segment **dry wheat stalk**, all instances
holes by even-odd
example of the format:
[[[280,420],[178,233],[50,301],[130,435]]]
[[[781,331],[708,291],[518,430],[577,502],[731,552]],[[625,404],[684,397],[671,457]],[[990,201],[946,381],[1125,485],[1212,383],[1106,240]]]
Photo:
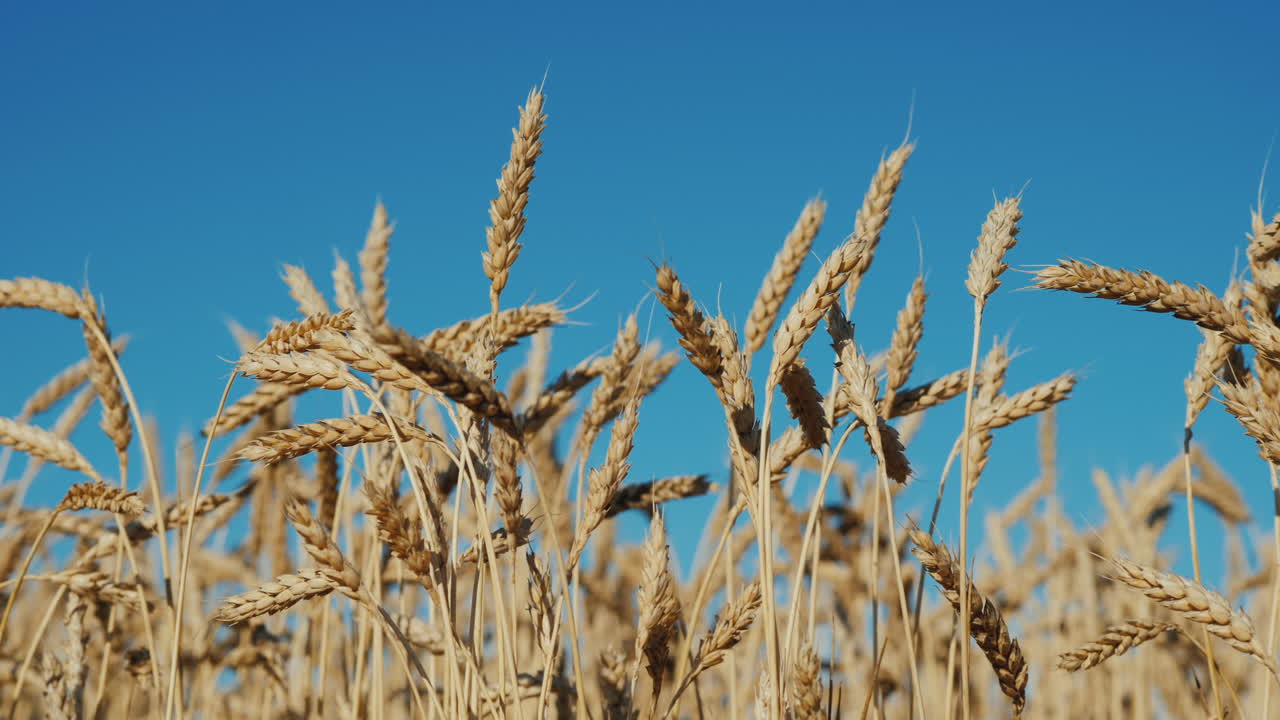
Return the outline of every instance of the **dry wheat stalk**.
[[[1059,654],[1058,667],[1069,672],[1091,669],[1114,656],[1122,655],[1131,648],[1155,639],[1167,632],[1178,630],[1175,625],[1163,622],[1139,620],[1128,620],[1121,624],[1108,626],[1100,637],[1073,650]]]
[[[783,245],[775,257],[749,312],[744,331],[745,340],[744,351],[749,357],[763,346],[792,287],[819,231],[826,211],[826,203],[820,199],[813,199],[806,204],[792,229],[785,238]]]
[[[1029,670],[1017,640],[1012,638],[1004,621],[995,605],[970,585],[970,604],[974,611],[970,619],[969,632],[990,663],[997,676],[1002,691],[1012,702],[1016,712],[1021,713],[1025,705],[1025,694]],[[935,542],[927,534],[912,524],[908,531],[914,546],[912,552],[939,586],[944,596],[956,612],[960,613],[960,567],[944,544]]]
[[[486,233],[487,251],[482,254],[484,272],[491,282],[490,294],[493,310],[497,310],[499,297],[507,283],[510,269],[516,260],[522,247],[519,241],[525,225],[524,211],[529,199],[528,191],[534,175],[534,164],[542,149],[540,137],[545,128],[546,116],[542,111],[543,96],[540,90],[535,88],[529,94],[525,104],[520,110],[519,126],[513,130],[513,140],[509,159],[498,180],[498,194],[490,204],[489,213],[491,224]]]
[[[18,451],[74,471],[82,472],[95,480],[101,481],[101,477],[97,472],[71,443],[41,428],[21,423],[9,418],[0,417],[0,445],[12,446]]]
[[[1112,559],[1112,563],[1116,571],[1115,580],[1141,592],[1151,600],[1175,612],[1190,621],[1204,626],[1210,634],[1220,638],[1237,651],[1254,657],[1274,675],[1277,671],[1274,659],[1263,648],[1255,634],[1252,621],[1242,610],[1233,610],[1225,598],[1190,579],[1121,559]]]
[[[80,319],[82,310],[80,294],[69,286],[37,278],[17,278],[10,280],[0,280],[0,307],[30,308],[43,309],[58,313],[73,319]]]
[[[56,508],[61,511],[74,511],[84,509],[95,509],[131,517],[141,515],[145,510],[145,505],[135,491],[126,491],[121,488],[99,482],[74,484],[67,492]]]
[[[535,554],[527,553],[526,558],[529,581],[529,604],[527,608],[533,627],[538,647],[541,652],[544,664],[544,672],[549,673],[556,664],[560,646],[555,634],[558,623],[557,615],[559,610],[553,598],[550,575],[545,565],[538,560]]]
[[[763,600],[761,587],[759,581],[753,581],[742,590],[734,601],[728,604],[713,626],[712,632],[700,643],[693,670],[689,673],[691,677],[705,670],[723,663],[729,651],[737,645],[753,622]]]
[[[240,451],[240,457],[253,462],[273,463],[301,456],[317,450],[371,443],[392,441],[394,436],[386,418],[380,414],[362,414],[321,420],[274,432],[256,438]],[[394,425],[403,440],[444,444],[441,439],[418,425],[402,420],[396,420]]]
[[[67,696],[68,682],[65,665],[58,659],[50,654],[46,653],[42,655],[40,665],[45,716],[49,720],[72,720],[76,717]]]

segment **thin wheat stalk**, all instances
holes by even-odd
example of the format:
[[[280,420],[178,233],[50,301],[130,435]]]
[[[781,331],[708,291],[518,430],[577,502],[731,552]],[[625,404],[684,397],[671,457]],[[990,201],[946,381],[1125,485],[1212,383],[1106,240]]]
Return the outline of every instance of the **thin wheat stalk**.
[[[853,328],[838,304],[831,306],[827,317],[828,329],[838,361],[838,369],[850,388],[852,411],[866,427],[882,428],[883,419],[879,417],[877,407],[878,385],[869,363],[854,342]],[[888,519],[891,524],[895,516],[892,496],[888,482],[889,459],[882,432],[869,432],[872,449],[877,461],[877,478]],[[915,635],[910,625],[903,622],[914,697],[923,718],[926,714],[923,692],[919,677]],[[890,555],[894,572],[894,581],[901,617],[905,618],[910,616],[899,554],[896,549]],[[879,541],[872,548],[873,564],[878,564]]]
[[[968,490],[976,480],[972,439],[976,406],[974,395],[983,314],[988,298],[1000,285],[999,277],[1008,267],[1004,261],[1006,253],[1014,246],[1019,229],[1018,223],[1022,215],[1017,197],[999,202],[988,214],[969,264],[966,288],[974,299],[973,334],[965,404],[961,462],[961,476],[965,487],[960,495],[960,599],[960,619],[962,627],[970,627],[972,612],[967,561],[968,553],[968,522],[970,494]],[[968,644],[962,642],[960,651],[962,717],[966,720],[970,718],[970,700]]]

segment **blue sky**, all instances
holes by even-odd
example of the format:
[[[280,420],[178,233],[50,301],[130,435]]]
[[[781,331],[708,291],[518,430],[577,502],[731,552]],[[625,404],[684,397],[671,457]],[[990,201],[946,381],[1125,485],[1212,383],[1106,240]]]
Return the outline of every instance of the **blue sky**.
[[[35,275],[92,288],[103,298],[111,327],[135,338],[124,362],[144,411],[159,420],[166,443],[213,412],[234,349],[227,320],[258,329],[296,312],[279,278],[281,263],[303,264],[326,287],[335,249],[353,262],[377,197],[397,222],[389,280],[392,319],[418,333],[485,311],[488,294],[479,259],[494,181],[506,157],[518,102],[545,77],[549,126],[532,193],[525,245],[504,299],[591,299],[555,337],[558,368],[606,346],[624,313],[641,306],[652,335],[674,345],[673,332],[647,299],[654,259],[669,259],[702,302],[741,320],[780,241],[807,199],[820,193],[829,203],[827,224],[814,249],[823,256],[845,236],[877,159],[909,131],[918,144],[854,318],[863,343],[882,348],[917,268],[925,267],[932,295],[916,379],[923,381],[968,361],[970,303],[962,279],[975,236],[993,197],[1025,189],[1023,233],[1009,260],[1019,266],[1082,257],[1222,289],[1236,260],[1280,120],[1273,29],[1280,17],[1276,4],[1078,3],[1036,8],[1025,4],[802,4],[783,9],[734,4],[455,4],[338,8],[328,4],[8,4],[0,12],[0,239],[5,277]],[[1076,369],[1085,379],[1060,414],[1061,490],[1069,516],[1088,526],[1104,521],[1088,476],[1094,466],[1120,477],[1172,458],[1180,443],[1182,387],[1199,335],[1190,324],[1077,297],[1022,290],[1026,277],[1011,273],[990,307],[984,341],[1006,332],[1022,353],[1009,376],[1012,390]],[[683,365],[643,410],[634,466],[637,478],[702,470],[723,477],[724,429],[711,391],[693,368]],[[0,312],[0,334],[9,339],[0,414],[14,415],[28,392],[82,352],[78,327],[54,315]],[[1220,408],[1210,406],[1198,435],[1243,486],[1259,520],[1269,525],[1266,468]],[[1035,477],[1034,425],[1000,431],[976,502],[979,515]],[[913,459],[920,474],[905,503],[919,510],[931,496],[958,417],[944,412],[930,418]],[[706,506],[689,502],[670,511],[676,528],[699,528]],[[111,456],[90,422],[77,438],[105,469]],[[36,497],[57,498],[72,479],[50,473]],[[954,510],[944,517],[944,535],[956,537]],[[1202,552],[1220,558],[1222,545],[1209,537]],[[1185,539],[1178,513],[1169,547]],[[1274,192],[1263,199],[1267,216],[1278,210]]]

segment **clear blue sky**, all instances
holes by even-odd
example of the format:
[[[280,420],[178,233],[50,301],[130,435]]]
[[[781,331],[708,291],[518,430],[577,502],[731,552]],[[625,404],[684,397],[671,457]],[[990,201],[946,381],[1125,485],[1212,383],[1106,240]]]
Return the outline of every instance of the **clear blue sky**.
[[[932,293],[917,380],[953,369],[967,361],[970,305],[962,284],[969,251],[992,198],[1026,188],[1024,230],[1010,262],[1031,266],[1073,255],[1222,288],[1242,246],[1267,155],[1280,129],[1274,30],[1277,4],[1106,3],[809,4],[766,10],[735,4],[402,4],[337,11],[327,4],[7,4],[0,12],[0,277],[36,275],[80,286],[88,277],[116,332],[135,336],[124,363],[146,412],[159,419],[166,443],[213,412],[234,349],[225,322],[259,328],[296,312],[279,278],[281,263],[302,264],[326,284],[335,249],[353,262],[377,197],[397,221],[390,278],[392,319],[419,333],[486,310],[488,297],[479,259],[494,180],[506,157],[517,104],[545,75],[550,123],[532,194],[525,245],[505,299],[592,298],[556,336],[556,362],[561,368],[608,344],[621,316],[646,299],[654,259],[669,258],[702,302],[741,320],[780,241],[807,198],[820,193],[830,202],[826,228],[814,248],[824,256],[847,232],[877,158],[909,132],[919,143],[856,313],[860,341],[881,348],[917,268],[923,263]],[[1120,477],[1171,458],[1179,446],[1183,392],[1199,333],[1187,323],[1077,297],[1022,290],[1026,277],[1011,274],[989,310],[987,338],[1010,331],[1021,354],[1009,377],[1014,390],[1074,368],[1086,377],[1061,414],[1061,488],[1069,515],[1082,523],[1102,523],[1088,474],[1097,465]],[[643,410],[634,471],[638,479],[686,471],[723,475],[724,431],[711,391],[691,367],[683,366]],[[8,340],[0,414],[14,415],[28,392],[82,352],[79,330],[69,320],[28,311],[0,312],[0,335]],[[1244,487],[1260,521],[1270,524],[1266,468],[1221,409],[1211,406],[1199,434]],[[1013,494],[1035,475],[1033,424],[1000,431],[976,504],[979,513]],[[925,506],[956,424],[955,412],[931,418],[913,458],[920,473],[906,507]],[[687,503],[671,511],[673,526],[699,528],[706,505]],[[111,457],[90,421],[77,437],[106,469]],[[70,478],[49,474],[38,497],[59,496]],[[655,314],[651,333],[673,346],[671,327]],[[1179,513],[1169,543],[1185,539]],[[955,537],[954,511],[945,517],[944,534]]]

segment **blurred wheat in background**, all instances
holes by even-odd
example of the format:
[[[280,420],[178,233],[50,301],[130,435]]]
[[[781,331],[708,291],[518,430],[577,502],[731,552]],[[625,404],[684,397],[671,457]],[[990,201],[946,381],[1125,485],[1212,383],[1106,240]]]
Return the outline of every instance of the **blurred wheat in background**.
[[[51,310],[80,326],[86,358],[57,374],[0,424],[0,476],[17,452],[30,457],[24,473],[3,485],[4,613],[0,625],[0,716],[66,718],[701,718],[1263,718],[1280,711],[1276,662],[1280,526],[1257,547],[1258,568],[1234,561],[1224,587],[1201,582],[1193,499],[1232,529],[1251,520],[1237,487],[1191,437],[1197,418],[1212,399],[1237,417],[1275,476],[1280,456],[1280,220],[1253,213],[1246,269],[1222,295],[1150,274],[1067,260],[1011,277],[1006,254],[1017,244],[1023,212],[1018,195],[973,210],[977,238],[964,281],[974,313],[969,365],[933,378],[915,372],[929,297],[923,273],[910,282],[888,348],[866,347],[853,324],[873,303],[856,303],[915,146],[902,143],[873,168],[862,207],[832,211],[818,198],[801,208],[748,308],[724,309],[661,258],[655,264],[652,301],[665,310],[680,350],[642,339],[638,310],[623,321],[606,350],[563,370],[549,368],[553,329],[573,319],[559,301],[513,304],[502,294],[517,263],[547,115],[538,89],[522,105],[481,253],[491,311],[434,329],[388,302],[387,270],[395,225],[378,203],[355,268],[338,258],[329,295],[301,267],[283,267],[297,317],[260,336],[240,330],[234,372],[202,438],[181,441],[176,477],[160,477],[156,432],[133,397],[124,337],[114,339],[94,292],[36,278],[0,279],[0,307]],[[1008,301],[1005,285],[1029,285],[1101,297],[1196,323],[1204,330],[1187,385],[1184,452],[1126,485],[1095,472],[1099,521],[1085,526],[1064,515],[1057,500],[1054,406],[1068,399],[1078,379],[1069,371],[1027,387],[1005,386],[1015,354],[1004,342],[981,343],[986,306]],[[727,465],[653,479],[633,447],[649,402],[712,402],[722,406],[724,427],[674,427],[726,448]],[[975,531],[970,504],[1001,429],[1014,423],[1039,423],[1039,466],[1033,481]],[[912,443],[923,414],[948,401],[964,408],[940,477],[916,476]],[[665,521],[664,506],[701,494],[716,497],[694,566],[678,573]],[[1195,578],[1173,574],[1159,543],[1174,504],[1185,504]],[[47,462],[84,475],[53,508],[28,505],[26,494]],[[68,439],[96,401],[115,456],[88,457]],[[704,398],[650,398],[677,365],[687,360],[711,386]],[[894,505],[905,483],[938,485],[933,512],[917,517]],[[627,545],[614,527],[623,513],[645,517],[648,533]],[[326,414],[298,416],[297,399],[320,395]],[[825,246],[816,276],[799,277],[805,258]],[[936,531],[942,514],[959,524],[954,542]]]

